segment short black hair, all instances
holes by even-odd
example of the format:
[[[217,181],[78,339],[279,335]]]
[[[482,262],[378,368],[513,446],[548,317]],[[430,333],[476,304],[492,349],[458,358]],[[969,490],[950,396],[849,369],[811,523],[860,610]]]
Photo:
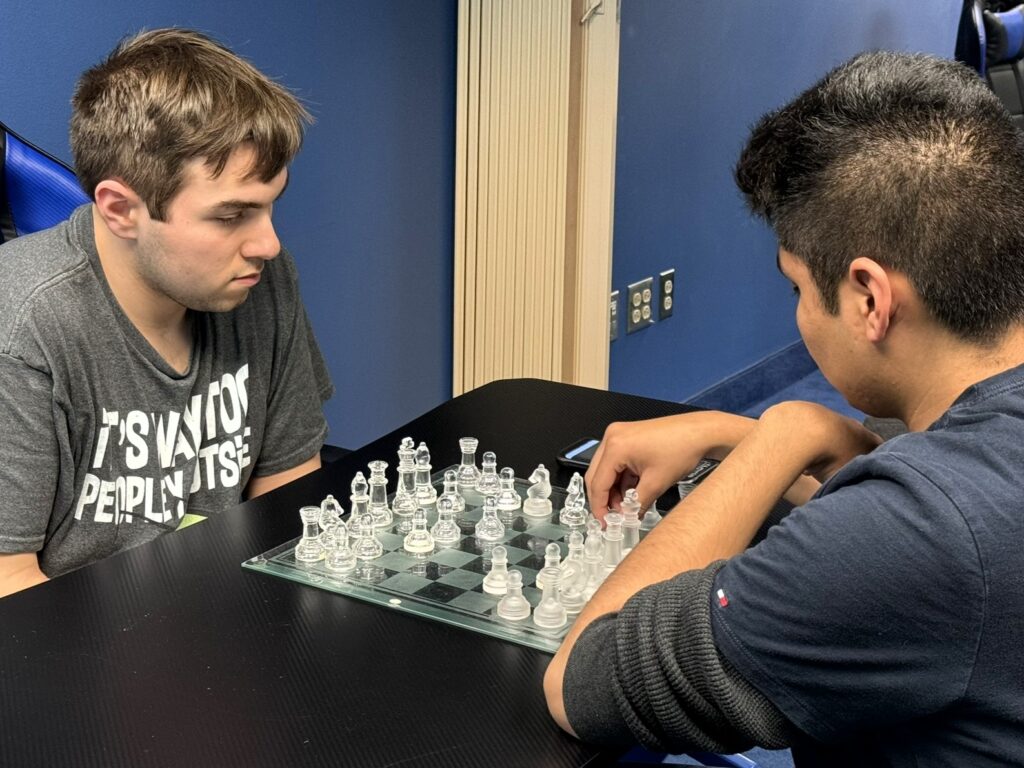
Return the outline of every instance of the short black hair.
[[[1024,318],[1024,140],[999,100],[972,70],[956,62],[922,54],[876,52],[859,55],[836,69],[784,107],[763,117],[753,129],[735,170],[735,178],[752,211],[774,227],[780,246],[805,262],[829,312],[838,312],[838,287],[854,257],[867,256],[906,275],[933,317],[957,336],[976,343],[990,343]]]

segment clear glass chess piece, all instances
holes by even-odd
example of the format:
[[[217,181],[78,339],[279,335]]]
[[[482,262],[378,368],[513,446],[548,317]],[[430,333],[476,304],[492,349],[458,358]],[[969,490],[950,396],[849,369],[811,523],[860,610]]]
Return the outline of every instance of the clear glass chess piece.
[[[330,523],[340,521],[345,511],[333,495],[329,494],[323,499],[320,506],[321,510],[319,521],[319,526],[322,531],[326,529]]]
[[[414,479],[414,494],[417,506],[426,509],[433,507],[437,498],[437,492],[431,481],[431,457],[427,445],[421,441],[414,455],[415,474]]]
[[[576,583],[569,573],[563,571],[559,580],[559,600],[568,615],[574,616],[580,613],[587,602],[583,593],[582,587]]]
[[[475,527],[475,534],[478,539],[482,541],[498,541],[505,535],[505,527],[497,515],[497,511],[496,497],[492,496],[488,496],[485,500],[483,510],[483,516],[477,523]]]
[[[622,517],[622,531],[623,537],[622,542],[623,550],[628,551],[634,548],[639,542],[639,535],[641,527],[641,523],[639,514],[641,507],[636,489],[632,488],[626,491],[620,506],[620,510]]]
[[[560,586],[557,579],[553,583],[547,584],[542,588],[542,597],[539,603],[533,611],[533,621],[535,625],[543,629],[558,629],[568,624],[568,614],[566,609],[559,600]]]
[[[646,532],[651,530],[661,521],[662,517],[656,506],[656,500],[645,513],[641,521],[641,530]]]
[[[387,500],[387,485],[386,470],[388,465],[385,461],[376,460],[369,463],[370,476],[369,481],[370,491],[369,510],[375,527],[381,529],[389,527],[393,521],[393,516]]]
[[[492,552],[492,569],[484,576],[482,587],[485,593],[493,595],[505,595],[508,589],[509,577],[507,565],[507,550],[504,546],[496,545]]]
[[[584,544],[584,535],[578,530],[573,530],[568,537],[568,553],[565,559],[561,562],[560,567],[562,583],[562,595],[566,594],[567,587],[572,586],[581,590],[585,586],[586,572],[583,558]]]
[[[552,489],[550,481],[550,472],[540,463],[528,479],[532,484],[527,491],[527,498],[523,504],[523,511],[525,516],[540,518],[550,517],[552,513],[552,504],[550,500]]]
[[[375,529],[372,524],[372,519],[366,514],[356,520],[357,532],[357,538],[353,547],[354,553],[358,560],[367,561],[375,559],[383,555],[383,546],[377,538]]]
[[[585,526],[587,516],[585,505],[583,485],[583,479],[579,472],[575,472],[570,480],[564,505],[559,515],[559,523],[571,528]]]
[[[594,519],[596,526],[596,532],[588,524],[588,534],[584,546],[584,563],[586,578],[583,594],[586,601],[589,601],[602,582],[606,574],[603,566],[604,560],[604,543],[600,523]]]
[[[609,512],[605,518],[604,545],[604,566],[607,571],[613,570],[619,563],[623,556],[623,534],[622,527],[623,519],[621,513]]]
[[[438,498],[438,511],[441,507],[440,502],[445,499],[449,501],[455,518],[458,519],[464,514],[466,507],[466,502],[459,490],[459,485],[456,470],[450,469],[444,473],[443,490],[441,494]]]
[[[315,563],[324,557],[324,549],[319,537],[320,533],[319,520],[322,509],[318,506],[305,506],[300,509],[300,515],[303,525],[302,537],[295,548],[294,555],[296,561],[302,563]]]
[[[536,584],[538,588],[542,588],[546,585],[548,581],[557,581],[560,576],[561,551],[559,545],[555,542],[549,542],[545,549],[545,565],[538,573],[536,579]]]
[[[397,531],[402,534],[408,533],[411,529],[411,522],[412,516],[417,508],[415,497],[415,468],[410,456],[408,460],[400,461],[397,469],[398,473],[398,486],[392,502],[392,508],[394,516],[398,520]]]
[[[349,544],[347,527],[343,521],[338,521],[333,528],[333,542],[326,552],[324,565],[327,570],[337,574],[347,574],[355,569],[357,561],[355,554]]]
[[[510,467],[504,467],[499,474],[499,479],[500,489],[496,500],[499,512],[507,513],[511,513],[520,509],[522,505],[522,500],[515,488],[515,475],[514,470]]]
[[[454,517],[454,511],[452,499],[442,494],[438,499],[437,503],[438,513],[438,519],[430,530],[436,545],[451,546],[458,543],[461,537],[461,531]],[[455,472],[450,469],[451,474]]]
[[[522,595],[523,583],[522,573],[517,569],[511,569],[508,574],[508,583],[506,595],[500,599],[497,605],[496,613],[499,618],[511,621],[520,621],[529,617],[531,613],[531,607],[529,601]]]
[[[422,508],[418,508],[413,514],[411,531],[404,537],[403,546],[406,552],[417,555],[425,555],[434,551],[434,541],[432,535],[427,529],[427,522],[426,511]]]
[[[471,437],[465,437],[458,440],[461,452],[461,459],[457,474],[457,481],[460,489],[474,489],[481,475],[481,471],[476,465],[476,453],[479,443],[478,439]]]
[[[480,494],[486,497],[492,495],[497,496],[501,489],[500,482],[497,472],[497,468],[496,453],[488,451],[483,454],[481,475],[476,484],[476,491]]]

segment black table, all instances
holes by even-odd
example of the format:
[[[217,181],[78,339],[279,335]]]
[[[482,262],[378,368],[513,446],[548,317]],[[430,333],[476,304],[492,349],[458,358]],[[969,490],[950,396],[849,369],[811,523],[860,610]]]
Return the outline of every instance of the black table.
[[[300,534],[298,506],[317,502],[330,492],[347,499],[351,477],[373,459],[389,461],[390,488],[394,490],[394,454],[403,435],[429,443],[435,468],[459,463],[458,437],[472,435],[521,474],[542,462],[554,470],[556,452],[580,436],[600,436],[609,421],[639,419],[687,411],[687,406],[536,380],[495,382],[453,400],[312,475],[205,522],[0,601],[0,766],[402,766],[594,766],[615,760],[564,735],[548,717],[540,684],[549,657],[538,651],[240,568],[240,563]],[[570,474],[560,467],[551,480],[565,486]]]

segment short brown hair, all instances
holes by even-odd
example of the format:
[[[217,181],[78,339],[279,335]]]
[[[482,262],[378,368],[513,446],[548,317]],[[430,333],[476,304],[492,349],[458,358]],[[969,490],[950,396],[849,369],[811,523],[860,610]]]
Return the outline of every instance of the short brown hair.
[[[301,146],[304,125],[313,119],[291,92],[274,82],[222,45],[195,31],[173,28],[147,31],[121,41],[106,60],[82,74],[72,101],[71,143],[77,174],[86,193],[92,197],[99,181],[118,177],[142,197],[154,219],[163,220],[168,204],[181,187],[185,162],[201,157],[216,175],[222,172],[233,150],[243,143],[252,143],[255,153],[250,175],[269,182],[291,161]]]

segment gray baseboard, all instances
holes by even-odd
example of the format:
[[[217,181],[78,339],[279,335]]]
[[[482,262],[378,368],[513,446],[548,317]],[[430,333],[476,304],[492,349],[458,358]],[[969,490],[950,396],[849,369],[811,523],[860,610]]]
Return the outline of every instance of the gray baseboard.
[[[705,408],[741,413],[802,378],[815,371],[817,367],[802,341],[798,341],[766,357],[749,367],[693,395],[684,402]]]

